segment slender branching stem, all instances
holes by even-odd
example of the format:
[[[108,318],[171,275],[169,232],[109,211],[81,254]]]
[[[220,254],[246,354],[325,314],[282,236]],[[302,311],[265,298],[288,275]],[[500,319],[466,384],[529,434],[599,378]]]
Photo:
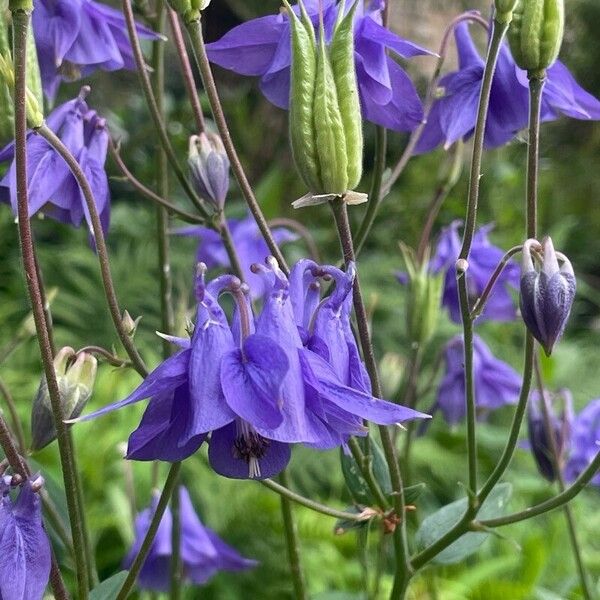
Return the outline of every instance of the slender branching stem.
[[[103,284],[109,310],[118,336],[132,362],[133,367],[144,378],[148,372],[146,367],[134,344],[132,339],[122,323],[122,313],[120,309],[112,278],[107,248],[93,193],[85,174],[75,158],[64,144],[48,126],[44,124],[36,130],[62,157],[69,167],[82,191],[92,222],[93,235],[99,262]]]
[[[539,167],[539,151],[540,129],[541,106],[542,96],[545,80],[545,74],[529,73],[529,92],[530,102],[528,148],[527,177],[527,201],[526,216],[528,225],[527,228],[527,239],[536,238],[537,234],[538,213],[537,206]]]
[[[285,273],[289,275],[289,269],[284,257],[274,239],[271,231],[254,194],[232,140],[206,51],[200,19],[195,19],[185,23],[203,83],[219,133],[229,159],[231,167],[246,202],[272,255],[277,259],[280,267]]]
[[[357,439],[352,437],[348,440],[348,445],[352,455],[359,468],[366,483],[374,499],[381,509],[388,509],[390,504],[375,477],[373,472],[371,458],[364,454]]]
[[[136,556],[129,570],[128,574],[115,600],[125,600],[131,592],[152,545],[162,518],[166,510],[178,481],[181,464],[179,461],[171,465],[168,475],[147,532]]]
[[[1,378],[0,381],[0,393],[3,397],[9,412],[12,424],[12,429],[15,435],[18,446],[21,453],[24,453],[26,448],[26,443],[24,431],[16,407],[15,401],[8,387]]]
[[[76,481],[66,426],[63,421],[63,415],[59,390],[53,363],[53,353],[37,271],[29,211],[27,181],[27,131],[26,98],[27,35],[31,12],[17,9],[12,11],[13,27],[13,51],[15,70],[15,119],[15,150],[18,223],[21,253],[29,297],[33,313],[40,352],[49,393],[52,412],[56,429],[68,510],[74,546],[79,599],[86,600],[88,596],[88,583],[85,547],[81,525],[80,510],[78,503]]]
[[[229,259],[230,265],[235,275],[243,282],[245,278],[241,262],[236,250],[231,231],[223,210],[220,210],[218,217],[218,225],[216,226]]]

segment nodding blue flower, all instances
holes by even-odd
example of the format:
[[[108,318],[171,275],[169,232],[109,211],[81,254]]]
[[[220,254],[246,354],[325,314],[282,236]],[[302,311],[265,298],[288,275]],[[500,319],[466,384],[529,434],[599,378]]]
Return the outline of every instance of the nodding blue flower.
[[[330,317],[336,319],[345,345],[340,347],[336,336],[321,340],[314,334],[312,343],[303,344],[304,330],[296,321],[294,311],[304,302],[297,285],[291,285],[273,257],[269,257],[266,265],[253,265],[255,273],[265,280],[266,295],[260,314],[255,318],[246,287],[233,275],[223,275],[206,284],[205,277],[206,266],[200,267],[195,287],[198,305],[195,325],[191,340],[170,339],[183,348],[178,353],[161,363],[129,397],[77,420],[87,420],[146,398],[151,399],[138,430],[130,437],[127,458],[143,460],[180,460],[194,453],[210,432],[209,460],[214,470],[227,477],[260,479],[276,475],[288,464],[292,444],[301,443],[318,448],[332,448],[345,443],[350,435],[365,435],[362,418],[387,425],[427,416],[416,411],[375,398],[371,394],[350,328],[348,298],[354,276],[353,265],[346,275],[332,266],[319,267],[310,261],[311,277],[337,277],[338,287],[329,301],[320,304],[324,316],[308,317],[312,323]],[[225,292],[233,296],[236,307],[230,323],[218,300]]]
[[[239,256],[245,280],[250,287],[250,293],[253,298],[261,298],[266,290],[264,278],[258,276],[252,272],[251,265],[255,263],[263,263],[265,259],[270,253],[268,248],[252,215],[248,214],[245,219],[229,219],[228,222],[235,247]],[[210,268],[223,267],[230,268],[230,262],[220,235],[211,228],[200,226],[188,226],[174,230],[177,235],[196,237],[200,239],[197,251],[197,262],[206,264]],[[284,227],[277,227],[272,230],[275,242],[279,245],[298,239],[295,233]]]
[[[20,483],[18,495],[15,500],[11,497],[12,477],[4,477],[4,472],[0,469],[0,598],[7,600],[41,600],[49,580],[51,564],[51,552],[50,543],[42,523],[41,503],[37,493],[43,484],[43,480],[39,475],[30,478]]]
[[[565,479],[570,482],[574,481],[587,467],[600,450],[600,398],[589,402],[585,408],[574,417],[571,433],[571,439],[569,457],[565,469]],[[600,473],[597,473],[590,482],[595,485],[600,485]]]
[[[565,460],[570,444],[570,437],[574,415],[573,410],[572,396],[569,390],[564,389],[553,395],[545,389],[543,398],[539,390],[535,390],[531,393],[528,404],[528,427],[529,447],[533,455],[540,473],[549,481],[555,481],[557,477],[553,452],[553,443],[556,450],[559,470],[563,470]],[[542,402],[544,402],[548,416],[550,432],[546,424]],[[554,406],[558,404],[562,405],[562,409],[559,414]]]
[[[474,336],[474,344],[473,369],[476,407],[480,417],[484,417],[490,412],[508,404],[515,404],[518,400],[521,384],[521,378],[517,372],[506,363],[495,357],[489,348],[479,336]],[[462,421],[466,415],[464,353],[464,345],[462,336],[458,335],[451,339],[446,346],[444,355],[445,363],[445,374],[439,386],[434,410],[440,410],[448,424],[453,425]]]
[[[422,120],[422,105],[414,86],[406,73],[388,52],[404,58],[410,58],[431,53],[415,44],[401,38],[382,26],[382,12],[385,4],[383,0],[359,0],[354,23],[355,64],[363,115],[365,119],[390,129],[400,131],[412,131]],[[260,77],[260,89],[270,102],[283,109],[289,109],[290,93],[291,38],[289,18],[284,12],[276,15],[266,16],[249,21],[234,28],[217,41],[207,45],[207,52],[211,62],[242,75]],[[337,15],[336,0],[323,0],[323,18],[327,43],[331,38]],[[315,28],[319,28],[319,0],[305,0],[304,4]],[[299,7],[295,4],[294,11],[299,13]],[[347,11],[351,3],[346,4]]]
[[[547,355],[551,354],[553,347],[562,335],[567,323],[576,292],[576,281],[571,262],[561,253],[556,253],[551,238],[547,237],[540,243],[532,239],[525,241],[522,253],[522,271],[520,283],[520,304],[522,317],[528,329],[543,347]],[[535,250],[541,255],[541,266],[537,270],[534,264]]]
[[[460,324],[461,317],[456,276],[455,264],[461,248],[461,241],[458,231],[463,222],[457,220],[441,232],[434,255],[428,268],[434,273],[445,272],[444,289],[442,303],[448,310],[451,319]],[[495,269],[504,254],[502,250],[489,242],[488,235],[493,227],[493,223],[480,227],[475,234],[468,259],[467,284],[471,305],[480,297]],[[519,283],[519,269],[516,263],[510,260],[498,279],[484,309],[481,318],[500,321],[512,320],[516,318],[516,307],[510,292],[511,288],[518,289]]]
[[[184,580],[196,585],[203,585],[220,571],[237,572],[247,570],[257,566],[257,561],[245,558],[232,547],[227,544],[211,529],[203,525],[195,511],[188,490],[181,485],[179,489],[180,513],[180,551]],[[139,588],[162,592],[168,592],[170,585],[170,575],[172,556],[172,536],[173,518],[170,508],[167,507],[138,578]],[[130,568],[142,544],[158,504],[158,496],[154,496],[150,505],[137,516],[135,523],[135,540],[123,563],[124,570]]]
[[[59,106],[51,112],[46,121],[47,125],[61,140],[77,160],[91,187],[104,233],[108,230],[110,218],[110,194],[108,180],[104,167],[106,160],[109,134],[104,119],[87,106],[85,98],[90,88],[83,88],[79,96]],[[92,222],[83,193],[65,161],[49,144],[46,140],[30,131],[27,138],[27,169],[30,216],[41,213],[60,222],[78,227],[85,220],[92,235]],[[0,200],[11,204],[13,212],[17,216],[16,173],[16,164],[14,160],[14,141],[0,151],[0,162],[12,161],[4,177],[0,182]]]
[[[484,69],[484,62],[471,37],[468,24],[464,22],[456,26],[454,30],[459,60],[459,70],[447,75],[440,80],[440,97],[436,100],[428,117],[427,124],[417,145],[416,151],[422,153],[430,151],[442,143],[446,149],[461,138],[467,138],[472,135],[476,122],[479,98]],[[487,148],[494,148],[505,144],[515,137],[519,131],[527,127],[529,99],[527,73],[516,66],[507,44],[502,45],[492,85],[484,142]],[[547,71],[547,77],[542,96],[541,120],[545,122],[556,120],[562,115],[581,120],[600,120],[600,101],[580,87],[564,64],[557,60]]]
[[[53,102],[62,81],[75,81],[88,76],[98,69],[106,71],[115,71],[123,68],[132,70],[136,68],[124,18],[120,12],[104,4],[90,0],[35,0],[32,22],[44,92],[49,101]],[[157,40],[160,36],[144,26],[136,24],[137,33],[141,39]]]

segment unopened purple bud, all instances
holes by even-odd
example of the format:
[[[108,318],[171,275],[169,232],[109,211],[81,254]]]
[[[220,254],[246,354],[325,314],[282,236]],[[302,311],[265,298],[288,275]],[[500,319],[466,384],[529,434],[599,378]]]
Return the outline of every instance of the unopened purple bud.
[[[210,202],[218,209],[222,209],[229,187],[229,173],[230,163],[220,137],[215,134],[204,132],[197,136],[191,136],[189,146],[189,155],[188,162],[192,179],[196,190],[201,197]]]
[[[556,394],[551,394],[545,390],[543,397],[538,390],[533,391],[529,399],[528,410],[528,431],[530,447],[540,473],[549,481],[555,481],[557,477],[556,463],[561,471],[564,465],[566,453],[569,446],[573,417],[574,417],[571,392],[565,389]],[[557,403],[562,403],[562,411],[558,415],[555,407]],[[557,457],[552,456],[555,450]],[[547,414],[547,420],[545,415],[544,410]]]
[[[520,306],[523,319],[528,329],[543,347],[547,355],[550,355],[555,344],[561,336],[565,328],[575,296],[576,282],[572,265],[564,255],[555,251],[551,239],[547,237],[540,243],[533,239],[527,240],[523,247],[522,271],[520,285]],[[534,251],[541,263],[540,268],[536,268]]]

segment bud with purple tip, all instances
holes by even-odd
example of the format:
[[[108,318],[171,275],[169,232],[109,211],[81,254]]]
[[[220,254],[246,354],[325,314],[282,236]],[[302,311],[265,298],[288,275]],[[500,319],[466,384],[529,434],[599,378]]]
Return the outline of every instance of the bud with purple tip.
[[[189,153],[188,162],[194,187],[201,197],[212,204],[218,209],[222,209],[229,187],[229,173],[230,163],[220,137],[215,134],[202,132],[199,136],[191,136],[189,144]]]
[[[543,396],[538,390],[534,390],[529,398],[528,411],[528,432],[530,447],[540,473],[549,481],[555,481],[557,476],[556,467],[557,461],[559,470],[563,470],[567,450],[569,446],[572,424],[574,416],[571,394],[569,390],[564,389],[555,394],[545,391]],[[557,404],[563,406],[559,415],[555,409]],[[552,454],[556,451],[556,459]]]
[[[523,247],[522,271],[520,285],[520,306],[523,319],[528,329],[543,347],[547,355],[550,355],[555,344],[562,335],[568,319],[575,295],[576,281],[571,263],[563,254],[555,251],[551,239],[547,236],[540,244],[537,240],[531,239],[526,241]],[[540,266],[538,270],[535,264],[536,258]]]

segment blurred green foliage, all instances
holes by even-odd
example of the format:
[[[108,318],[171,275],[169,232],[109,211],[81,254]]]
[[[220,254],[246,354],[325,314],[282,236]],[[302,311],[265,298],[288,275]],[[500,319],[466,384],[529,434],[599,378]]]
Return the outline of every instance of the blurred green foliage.
[[[553,236],[556,247],[568,254],[578,273],[579,293],[566,337],[542,368],[550,387],[567,386],[573,391],[578,409],[599,393],[597,372],[600,355],[600,178],[598,172],[600,125],[568,120],[543,126],[540,230]],[[561,512],[503,529],[462,565],[428,568],[413,581],[410,598],[492,600],[581,598]],[[229,481],[211,473],[204,450],[184,464],[183,475],[202,520],[243,553],[260,561],[258,569],[237,575],[220,574],[202,589],[187,588],[186,599],[289,599],[291,591],[277,497],[257,483]],[[150,503],[151,465],[122,461],[123,444],[138,421],[144,406],[135,406],[73,428],[85,490],[86,507],[101,579],[115,573],[132,538],[132,513]],[[288,154],[286,115],[268,104],[258,93],[256,82],[217,70],[226,112],[243,161],[267,217],[292,216],[309,227],[328,262],[338,262],[339,251],[329,215],[324,206],[292,214],[290,202],[304,193]],[[408,359],[403,288],[395,280],[394,271],[403,268],[398,241],[414,246],[418,240],[444,151],[414,159],[383,205],[359,264],[373,317],[373,331],[378,357],[392,353]],[[88,246],[86,234],[45,219],[35,219],[34,229],[47,288],[59,288],[52,307],[57,346],[99,344],[120,352],[105,303],[95,255]],[[109,163],[114,207],[109,242],[113,275],[121,303],[134,317],[143,316],[136,339],[149,365],[157,364],[160,354],[158,281],[154,208],[118,177],[114,165]],[[334,536],[332,519],[297,508],[305,571],[314,600],[347,600],[364,598],[366,570],[357,559],[360,548],[368,547],[367,575],[372,586],[379,541],[375,531]],[[426,434],[414,443],[410,482],[428,484],[408,522],[411,535],[423,517],[464,494],[459,482],[466,480],[464,428],[449,429],[437,416]],[[90,103],[108,118],[114,135],[122,138],[123,157],[140,180],[153,184],[155,140],[134,73],[101,74],[95,77]],[[525,147],[522,139],[485,156],[480,223],[496,222],[493,241],[505,249],[522,241]],[[600,97],[600,7],[595,0],[570,1],[564,58],[584,86]],[[15,228],[10,210],[0,209],[0,349],[12,339],[28,311]],[[313,451],[296,448],[290,470],[294,488],[307,496],[341,507],[352,503],[344,488],[337,452],[322,453],[317,461]],[[35,338],[25,341],[0,367],[0,375],[15,397],[24,424],[29,424],[29,410],[41,373]],[[596,587],[600,574],[600,519],[598,490],[590,489],[574,502],[584,560]],[[517,510],[547,498],[553,490],[537,473],[528,452],[518,450],[506,478],[514,488],[509,508]],[[171,238],[177,324],[182,332],[192,303],[191,280],[196,252],[192,239]],[[169,131],[183,160],[193,122],[173,55],[169,53],[167,74]],[[210,40],[242,19],[276,9],[278,3],[241,0],[213,1],[205,16]],[[490,473],[504,444],[512,409],[497,411],[480,429],[480,473]],[[94,409],[125,396],[140,380],[134,373],[103,364],[90,406]],[[484,324],[477,327],[499,357],[520,368],[522,324]],[[419,386],[426,386],[442,345],[459,329],[444,318],[424,360]],[[440,212],[435,231],[463,215],[467,180],[465,173]],[[54,444],[34,457],[49,480],[61,481]],[[382,551],[381,599],[391,587],[390,543],[387,539]],[[397,160],[407,139],[390,133],[388,164]],[[227,208],[229,216],[242,216],[245,211],[234,185]],[[366,188],[373,154],[373,129],[366,126]],[[305,250],[299,242],[286,250],[291,261],[299,258]],[[135,483],[134,497],[124,484],[130,469]],[[421,399],[423,410],[433,403],[434,388]],[[353,224],[359,223],[365,208],[352,208]],[[173,179],[172,200],[184,203]],[[63,93],[70,96],[78,88],[76,83]]]

